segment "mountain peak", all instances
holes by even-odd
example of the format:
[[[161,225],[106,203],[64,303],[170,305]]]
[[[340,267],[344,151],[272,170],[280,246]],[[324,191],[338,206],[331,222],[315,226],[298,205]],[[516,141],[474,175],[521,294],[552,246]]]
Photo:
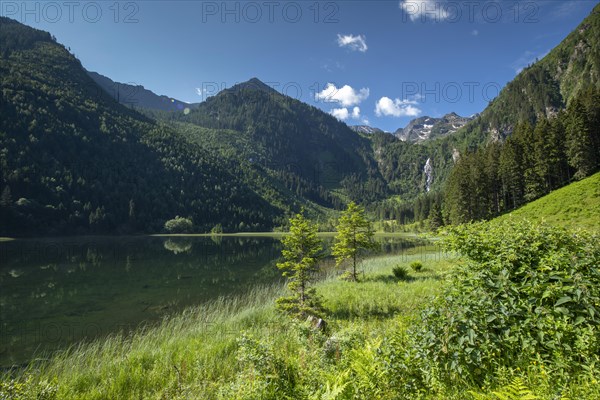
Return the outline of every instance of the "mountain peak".
[[[268,93],[276,93],[276,90],[271,87],[263,82],[259,78],[254,77],[247,81],[237,84],[226,90],[231,92],[235,92],[243,90],[253,90],[260,91]]]
[[[425,116],[413,120],[404,128],[398,129],[395,134],[400,140],[419,143],[429,139],[454,133],[468,123],[473,118],[467,117],[461,117],[453,111],[440,118],[436,118]]]
[[[383,133],[384,131],[378,128],[369,126],[367,125],[351,125],[353,126],[349,126],[349,128],[358,133],[361,133],[369,135],[375,133]]]

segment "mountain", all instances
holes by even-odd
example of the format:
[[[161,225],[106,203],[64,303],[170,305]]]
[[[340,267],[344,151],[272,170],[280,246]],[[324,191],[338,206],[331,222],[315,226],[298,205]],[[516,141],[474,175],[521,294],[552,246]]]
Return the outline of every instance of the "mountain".
[[[407,142],[420,143],[426,140],[448,135],[456,132],[474,118],[472,117],[462,117],[452,112],[440,118],[434,118],[426,116],[412,120],[405,128],[399,129],[393,134],[401,140]]]
[[[384,131],[380,129],[365,125],[351,125],[353,126],[349,126],[349,128],[358,133],[361,133],[366,135],[370,135],[376,133],[383,133]]]
[[[544,58],[521,71],[480,114],[454,133],[420,142],[421,149],[403,145],[385,136],[373,135],[373,154],[391,193],[404,193],[403,199],[412,198],[423,193],[427,187],[426,178],[430,181],[430,189],[435,192],[448,187],[447,180],[459,159],[495,143],[504,143],[523,122],[529,123],[530,129],[543,119],[553,120],[570,106],[575,109],[586,109],[582,116],[580,111],[573,110],[568,114],[589,122],[581,121],[580,126],[587,126],[589,133],[597,132],[594,105],[594,91],[600,90],[600,5],[597,5],[578,27]],[[552,177],[544,190],[535,190],[526,197],[524,193],[510,194],[518,200],[504,200],[504,207],[522,201],[529,201],[547,190],[567,181],[570,173],[584,176],[591,168],[593,158],[600,159],[598,139],[589,138],[584,141],[576,139],[570,139],[572,156],[567,156],[564,149],[558,151],[560,156],[552,155],[563,163],[568,159],[580,166],[563,168],[559,178]],[[457,184],[470,189],[464,191],[463,205],[476,203],[481,207],[487,202],[476,200],[480,194],[485,194],[480,183],[468,184],[463,176],[455,180]],[[541,132],[538,147],[554,148],[550,140],[560,143],[559,137],[568,136],[563,123],[565,118],[561,118],[545,136]],[[515,187],[523,192],[523,174],[514,173],[514,180],[502,182],[504,188]],[[475,162],[471,173],[481,176],[491,172],[484,170],[488,166]],[[488,210],[476,211],[480,215],[497,215],[500,205],[496,205]],[[582,169],[582,161],[575,161],[580,152],[580,158],[586,158],[588,166]],[[433,174],[425,174],[425,167],[429,159],[429,169],[433,168]],[[493,158],[489,167],[494,171]],[[522,147],[516,146],[515,150],[524,151]],[[491,187],[501,184],[496,181]]]
[[[95,83],[99,86],[115,100],[120,103],[129,107],[163,111],[182,111],[186,109],[192,109],[197,108],[198,103],[187,103],[162,95],[158,95],[140,85],[134,85],[116,82],[107,77],[95,72],[87,71],[88,75],[93,79]]]
[[[221,93],[238,93],[247,90],[258,91],[269,94],[279,94],[276,90],[264,83],[259,79],[254,77],[245,82],[238,83],[228,89],[224,89]]]
[[[189,140],[174,127],[152,120],[116,102],[93,81],[77,59],[48,33],[31,28],[7,18],[0,18],[0,163],[0,235],[24,235],[153,232],[162,231],[164,222],[178,215],[191,218],[199,231],[207,231],[219,223],[226,230],[266,230],[284,221],[284,210],[272,205],[225,165],[219,158]]]
[[[385,195],[385,185],[373,160],[369,141],[332,116],[319,109],[279,93],[254,77],[247,82],[238,84],[209,98],[188,114],[178,113],[170,118],[186,124],[220,132],[222,140],[243,143],[230,153],[241,155],[266,171],[275,181],[304,198],[326,207],[338,207],[344,203],[344,197],[349,197],[358,201],[364,201]]]
[[[600,3],[592,11],[561,43],[540,60],[525,68],[510,82],[503,88],[499,94],[481,114],[456,134],[457,138],[465,146],[475,146],[489,141],[502,140],[511,134],[519,121],[527,121],[533,124],[541,117],[551,117],[571,103],[573,97],[583,89],[590,88],[600,89]]]

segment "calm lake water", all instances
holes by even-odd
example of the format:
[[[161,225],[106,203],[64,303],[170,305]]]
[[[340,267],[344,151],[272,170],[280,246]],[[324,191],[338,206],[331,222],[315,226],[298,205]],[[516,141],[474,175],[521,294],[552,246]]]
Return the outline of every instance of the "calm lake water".
[[[240,295],[256,285],[269,284],[282,280],[276,265],[282,247],[278,238],[263,236],[236,236],[232,237],[91,237],[58,239],[18,240],[0,243],[0,366],[5,367],[26,362],[33,358],[84,340],[91,340],[114,332],[130,330],[142,323],[151,323],[160,320],[164,315],[223,296]],[[426,244],[419,239],[395,236],[379,236],[380,254],[399,254],[416,251]],[[326,246],[330,245],[332,238],[325,237]]]

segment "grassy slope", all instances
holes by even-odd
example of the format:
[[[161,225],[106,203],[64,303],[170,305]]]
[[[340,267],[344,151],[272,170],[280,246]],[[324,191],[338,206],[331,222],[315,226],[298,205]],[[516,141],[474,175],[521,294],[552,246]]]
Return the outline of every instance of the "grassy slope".
[[[557,190],[512,212],[496,219],[493,221],[502,221],[508,218],[523,218],[533,221],[544,221],[550,224],[570,228],[582,228],[591,230],[600,231],[600,172],[592,176]]]

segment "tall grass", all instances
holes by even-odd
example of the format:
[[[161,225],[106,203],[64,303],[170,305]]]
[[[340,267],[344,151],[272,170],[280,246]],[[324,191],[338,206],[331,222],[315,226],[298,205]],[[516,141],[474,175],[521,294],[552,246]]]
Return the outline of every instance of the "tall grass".
[[[285,292],[281,284],[255,288],[242,297],[222,298],[166,318],[159,325],[142,327],[129,334],[119,333],[93,342],[75,346],[51,356],[49,361],[32,362],[26,370],[3,375],[2,380],[7,382],[16,377],[18,382],[26,382],[24,396],[33,396],[48,385],[53,385],[58,399],[107,399],[148,397],[165,398],[216,398],[221,388],[229,384],[241,372],[237,357],[238,340],[243,333],[269,341],[290,360],[300,354],[302,344],[294,333],[298,328],[294,322],[274,311],[274,300]],[[383,331],[386,321],[398,315],[407,315],[414,312],[424,297],[434,293],[439,285],[440,273],[452,265],[446,260],[434,264],[413,281],[399,282],[391,276],[391,269],[397,264],[421,257],[415,254],[408,257],[380,257],[367,260],[363,263],[364,271],[363,282],[356,284],[337,279],[338,271],[332,270],[316,287],[327,309],[330,332],[351,328],[364,331]]]

